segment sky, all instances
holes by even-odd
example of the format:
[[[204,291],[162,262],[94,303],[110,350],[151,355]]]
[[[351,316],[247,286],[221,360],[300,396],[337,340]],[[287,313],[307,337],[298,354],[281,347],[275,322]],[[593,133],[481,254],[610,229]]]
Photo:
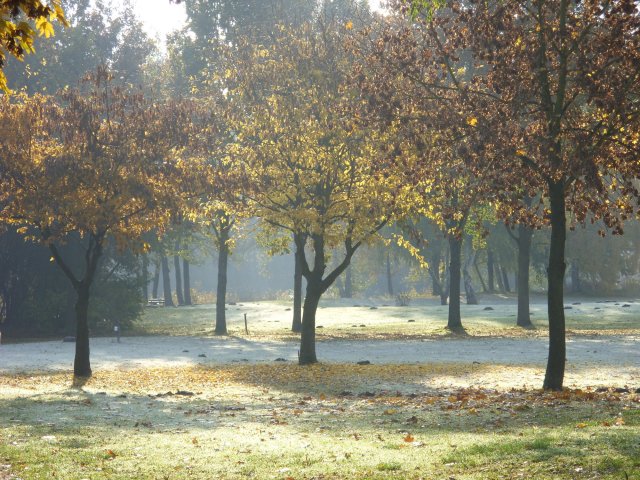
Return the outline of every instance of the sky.
[[[136,14],[143,22],[146,32],[153,38],[157,37],[163,42],[166,34],[183,26],[186,20],[186,16],[183,4],[170,3],[169,0],[131,0]]]
[[[170,32],[183,26],[186,20],[186,15],[184,11],[184,5],[176,4],[172,3],[168,0],[132,0],[131,2],[137,15],[143,22],[146,32],[153,38],[158,38],[163,44],[165,35]],[[374,8],[378,8],[380,0],[369,0]]]

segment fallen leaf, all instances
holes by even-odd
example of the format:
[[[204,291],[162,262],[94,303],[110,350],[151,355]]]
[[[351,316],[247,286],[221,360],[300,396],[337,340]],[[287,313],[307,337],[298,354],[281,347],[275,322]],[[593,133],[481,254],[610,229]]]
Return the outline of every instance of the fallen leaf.
[[[409,433],[404,437],[404,441],[408,443],[414,442],[415,440],[415,438]]]

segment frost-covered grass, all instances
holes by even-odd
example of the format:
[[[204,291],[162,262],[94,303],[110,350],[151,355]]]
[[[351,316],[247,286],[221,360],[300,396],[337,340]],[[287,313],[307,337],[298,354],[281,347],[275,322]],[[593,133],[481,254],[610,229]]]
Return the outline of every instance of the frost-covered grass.
[[[414,300],[410,306],[404,307],[395,306],[391,299],[358,300],[344,300],[325,299],[321,304],[317,315],[318,339],[335,338],[417,338],[450,335],[446,329],[447,307],[439,305],[435,300]],[[531,307],[534,330],[525,330],[515,325],[516,305],[513,297],[487,296],[480,305],[462,305],[463,323],[468,333],[475,336],[545,336],[547,328],[546,306],[541,298],[536,298]],[[640,334],[640,302],[584,299],[578,300],[567,300],[566,318],[569,334]],[[294,340],[298,337],[290,333],[292,312],[289,302],[280,301],[242,302],[226,306],[229,332],[239,336],[245,335],[244,315],[247,315],[249,333],[253,338],[263,336]],[[200,305],[192,307],[166,308],[148,308],[132,334],[195,335],[212,335],[215,319],[215,305]]]
[[[332,363],[303,367],[260,357],[263,363],[210,363],[227,343],[260,344],[260,338],[297,341],[289,331],[291,312],[286,301],[228,305],[230,339],[195,338],[212,334],[215,310],[212,305],[167,309],[150,307],[136,329],[145,334],[186,335],[190,337],[127,338],[120,344],[101,339],[100,347],[110,352],[87,383],[73,386],[70,374],[33,372],[0,375],[0,479],[282,479],[496,479],[500,478],[567,479],[640,479],[640,383],[622,387],[637,378],[637,365],[627,365],[621,356],[604,367],[575,352],[567,367],[569,390],[559,393],[517,389],[521,384],[540,385],[543,365],[498,360],[494,355],[480,362],[461,361],[363,365]],[[347,339],[445,337],[446,309],[432,301],[417,301],[405,308],[383,301],[325,300],[318,313],[319,339]],[[583,301],[566,311],[569,330],[575,334],[638,335],[640,303]],[[463,322],[473,336],[545,336],[544,303],[533,304],[535,331],[516,328],[514,300],[497,297],[478,306],[463,306]],[[162,356],[196,357],[205,364],[163,362],[143,368],[129,357],[147,355],[142,343],[162,341]],[[448,345],[490,343],[540,344],[544,339],[488,339],[388,342],[393,345]],[[601,349],[611,337],[581,338],[587,350]],[[37,347],[53,352],[61,345],[48,343]],[[251,339],[243,338],[245,312]],[[600,391],[590,385],[605,385],[619,388]],[[204,359],[204,341],[213,342]],[[622,341],[633,348],[633,336]],[[11,345],[13,356],[21,345]],[[276,341],[265,344],[290,345]]]
[[[464,479],[521,478],[549,479],[640,478],[640,395],[630,392],[575,390],[558,393],[449,387],[435,380],[443,374],[462,375],[460,365],[313,365],[255,365],[100,371],[84,385],[73,387],[67,374],[0,375],[0,478],[45,479],[276,479],[389,479],[449,478]],[[400,385],[398,391],[386,388],[390,379]],[[505,374],[502,366],[493,370]]]

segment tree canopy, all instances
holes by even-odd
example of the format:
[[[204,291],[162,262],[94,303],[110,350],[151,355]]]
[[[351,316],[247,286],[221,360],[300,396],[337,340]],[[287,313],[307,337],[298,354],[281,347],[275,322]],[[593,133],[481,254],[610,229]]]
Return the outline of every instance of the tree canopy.
[[[9,87],[2,69],[5,65],[7,53],[21,60],[27,55],[34,52],[34,39],[37,33],[48,38],[54,35],[54,29],[52,21],[59,21],[63,26],[67,24],[60,0],[52,0],[45,2],[38,0],[1,0],[0,5],[0,90],[8,93]]]

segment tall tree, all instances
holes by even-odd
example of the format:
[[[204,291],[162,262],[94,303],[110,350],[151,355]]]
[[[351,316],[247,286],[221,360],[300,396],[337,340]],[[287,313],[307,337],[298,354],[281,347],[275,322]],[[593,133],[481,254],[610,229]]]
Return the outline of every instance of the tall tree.
[[[183,141],[182,132],[172,129],[189,125],[185,111],[175,104],[164,108],[146,102],[139,93],[129,93],[111,86],[109,73],[102,69],[94,74],[84,88],[66,90],[60,93],[58,102],[49,97],[21,97],[14,101],[4,98],[0,107],[1,136],[0,151],[0,175],[2,179],[0,194],[0,219],[15,225],[29,238],[47,245],[54,261],[68,277],[76,293],[76,351],[74,363],[74,374],[81,377],[90,376],[88,312],[91,288],[108,238],[112,237],[119,246],[135,245],[141,234],[164,221],[166,208],[177,198],[176,190],[181,186],[177,154],[173,149]],[[78,235],[84,242],[83,267],[76,270],[59,247],[72,235]]]
[[[478,120],[465,106],[465,97],[457,92],[454,80],[447,78],[446,69],[432,58],[433,40],[428,25],[408,25],[403,19],[404,10],[400,9],[399,17],[386,18],[379,30],[366,29],[361,42],[353,46],[361,58],[354,71],[355,80],[362,90],[368,109],[368,120],[377,122],[381,129],[396,129],[394,152],[395,162],[414,192],[414,217],[426,216],[436,223],[445,237],[449,247],[448,285],[449,301],[447,328],[453,331],[463,331],[460,308],[463,238],[474,208],[492,198],[494,185],[499,185],[499,176],[484,147],[487,139],[492,133],[489,127],[478,124]],[[464,58],[454,67],[464,79],[472,75],[465,70],[468,59]]]
[[[526,222],[534,214],[542,215],[550,224],[551,234],[548,269],[549,354],[543,388],[557,390],[563,387],[566,356],[564,304],[565,249],[568,211],[571,224],[583,223],[590,217],[602,220],[615,235],[623,232],[623,221],[632,216],[638,192],[636,180],[640,175],[639,125],[640,121],[640,19],[637,2],[629,0],[600,1],[544,0],[514,2],[476,3],[448,2],[446,10],[422,20],[431,34],[433,50],[429,55],[443,66],[443,75],[467,101],[466,105],[481,124],[492,124],[493,136],[487,139],[487,149],[494,151],[505,177],[512,180],[497,190],[511,193],[515,190],[533,196],[540,192],[541,202],[528,209],[522,202],[506,201],[505,215]],[[478,73],[471,82],[462,82],[455,68],[462,51],[472,56]],[[425,4],[422,0],[411,3]]]
[[[232,90],[247,105],[251,112],[238,126],[242,163],[252,187],[248,193],[259,217],[296,235],[296,255],[307,283],[303,312],[299,364],[317,363],[315,347],[315,316],[321,296],[348,266],[356,250],[366,242],[372,241],[377,232],[391,219],[400,197],[395,180],[385,168],[385,161],[376,162],[375,131],[360,130],[344,108],[356,108],[353,92],[345,87],[350,61],[342,49],[341,38],[348,30],[342,25],[327,25],[319,23],[305,25],[298,29],[281,28],[278,40],[270,49],[246,45],[246,62],[238,62],[230,77],[236,85]],[[339,246],[344,251],[335,268],[327,268],[330,251]]]

